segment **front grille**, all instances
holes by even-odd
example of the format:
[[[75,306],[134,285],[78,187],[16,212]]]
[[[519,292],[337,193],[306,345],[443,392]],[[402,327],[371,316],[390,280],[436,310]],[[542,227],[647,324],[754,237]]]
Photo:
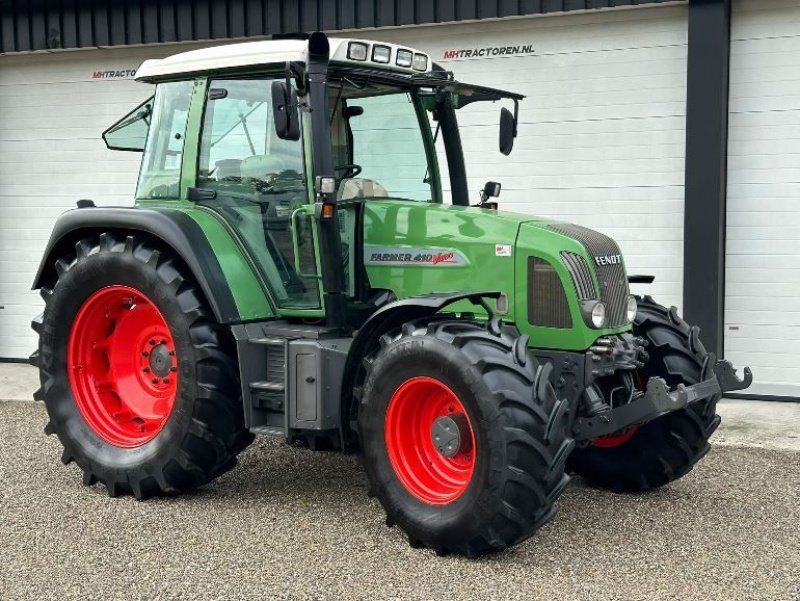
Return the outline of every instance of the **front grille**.
[[[561,253],[562,260],[569,271],[578,296],[579,300],[583,301],[597,298],[595,287],[590,270],[584,258],[580,255],[565,251]]]
[[[546,260],[536,257],[529,257],[527,273],[528,291],[528,320],[531,325],[560,328],[572,328],[572,321],[566,295],[560,278],[552,265]]]
[[[627,279],[619,248],[615,241],[609,237],[584,227],[572,224],[551,224],[549,229],[578,241],[584,246],[591,257],[620,256],[617,264],[602,264],[595,260],[594,267],[600,288],[600,300],[606,305],[607,327],[615,327],[627,324],[626,313],[627,299],[629,295],[629,291]]]

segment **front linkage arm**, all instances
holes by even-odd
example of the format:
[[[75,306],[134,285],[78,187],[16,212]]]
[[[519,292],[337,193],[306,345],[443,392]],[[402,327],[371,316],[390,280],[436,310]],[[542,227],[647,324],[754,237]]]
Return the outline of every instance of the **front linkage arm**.
[[[645,393],[630,403],[590,417],[578,417],[573,425],[573,435],[576,440],[589,440],[621,431],[628,427],[649,422],[665,414],[682,409],[691,404],[726,392],[745,389],[752,383],[752,374],[749,367],[744,368],[744,378],[740,380],[730,362],[709,357],[708,366],[712,366],[710,377],[691,386],[679,385],[674,391],[670,391],[663,379],[655,377],[649,379]],[[704,375],[709,375],[708,369],[704,369]]]

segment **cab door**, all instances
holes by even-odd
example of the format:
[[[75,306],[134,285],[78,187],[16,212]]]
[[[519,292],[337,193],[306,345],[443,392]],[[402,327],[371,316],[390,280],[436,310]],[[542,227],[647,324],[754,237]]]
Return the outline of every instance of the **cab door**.
[[[315,222],[309,198],[302,138],[298,141],[284,140],[275,134],[271,101],[271,77],[209,79],[207,85],[199,146],[196,182],[198,203],[219,215],[237,236],[260,273],[278,313],[283,315],[322,316],[322,307]]]

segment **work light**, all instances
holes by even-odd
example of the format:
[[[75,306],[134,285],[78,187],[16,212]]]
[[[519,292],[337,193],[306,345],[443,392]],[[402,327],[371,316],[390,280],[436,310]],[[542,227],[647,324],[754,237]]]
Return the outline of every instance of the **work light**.
[[[412,66],[414,70],[422,71],[426,71],[428,67],[428,55],[418,53],[414,55],[413,62]]]
[[[364,61],[367,59],[368,51],[368,45],[363,43],[357,42],[350,42],[348,46],[347,57],[348,59],[360,61]]]
[[[391,48],[387,46],[379,45],[374,45],[372,52],[372,61],[379,63],[390,63]]]
[[[396,65],[407,68],[412,66],[413,58],[413,54],[410,50],[398,49],[396,56]]]

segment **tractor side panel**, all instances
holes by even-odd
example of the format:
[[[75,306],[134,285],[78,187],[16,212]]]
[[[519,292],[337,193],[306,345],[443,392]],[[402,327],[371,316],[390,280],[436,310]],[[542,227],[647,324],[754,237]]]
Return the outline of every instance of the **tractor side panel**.
[[[364,259],[371,287],[390,290],[400,299],[438,292],[465,292],[479,290],[497,290],[506,293],[509,299],[509,313],[503,316],[510,321],[514,319],[515,276],[513,250],[520,224],[513,220],[498,219],[496,215],[482,210],[465,211],[462,207],[414,202],[369,200],[366,204],[364,219]],[[449,307],[454,311],[482,312],[466,300]]]
[[[208,211],[192,207],[178,209],[195,221],[204,233],[216,256],[235,301],[239,315],[239,321],[249,321],[272,317],[274,312],[253,264],[249,261],[240,245],[220,219]]]

